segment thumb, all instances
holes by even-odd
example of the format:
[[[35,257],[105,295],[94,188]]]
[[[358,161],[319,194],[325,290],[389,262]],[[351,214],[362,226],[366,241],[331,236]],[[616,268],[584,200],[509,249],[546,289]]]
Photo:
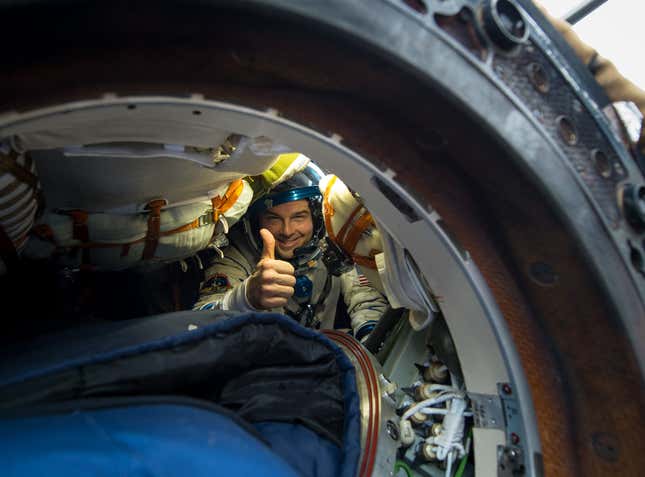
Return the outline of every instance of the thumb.
[[[275,239],[271,232],[268,229],[264,228],[260,230],[260,234],[263,242],[263,248],[262,250],[261,259],[275,259]]]

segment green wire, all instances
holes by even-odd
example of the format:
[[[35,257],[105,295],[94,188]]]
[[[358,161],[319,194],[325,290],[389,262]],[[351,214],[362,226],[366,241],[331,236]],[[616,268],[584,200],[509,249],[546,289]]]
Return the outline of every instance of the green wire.
[[[413,474],[411,468],[404,461],[398,460],[395,462],[394,469],[394,474],[398,473],[399,470],[403,470],[406,473],[407,477],[413,477]]]
[[[454,473],[454,477],[462,477],[463,473],[464,473],[469,454],[467,452],[462,458],[460,462],[459,466],[455,474]],[[472,428],[471,428],[468,434],[468,438],[472,438]]]

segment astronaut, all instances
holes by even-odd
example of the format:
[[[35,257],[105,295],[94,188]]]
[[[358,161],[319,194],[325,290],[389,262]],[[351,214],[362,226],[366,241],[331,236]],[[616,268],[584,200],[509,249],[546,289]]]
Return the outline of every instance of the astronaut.
[[[354,267],[341,273],[328,269],[322,258],[322,241],[326,234],[321,206],[322,198],[318,185],[322,175],[315,165],[308,165],[304,170],[278,185],[252,204],[242,221],[230,230],[228,237],[229,245],[223,248],[223,257],[215,256],[206,267],[205,277],[195,309],[214,309],[244,311],[274,311],[286,314],[305,326],[318,329],[335,328],[337,311],[346,306],[354,336],[360,340],[367,336],[388,306],[387,299],[371,285],[364,275],[359,275]]]

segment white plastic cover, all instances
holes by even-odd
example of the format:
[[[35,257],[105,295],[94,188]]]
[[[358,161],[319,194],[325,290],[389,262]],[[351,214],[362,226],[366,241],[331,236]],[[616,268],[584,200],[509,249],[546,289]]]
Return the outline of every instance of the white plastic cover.
[[[215,189],[245,176],[259,174],[271,166],[277,159],[281,146],[274,148],[271,142],[263,138],[243,138],[231,156],[217,164],[213,164],[212,154],[194,152],[188,149],[178,150],[162,144],[132,143],[83,147],[73,146],[64,149],[33,151],[32,156],[36,162],[48,209],[80,209],[90,212],[131,213],[140,212],[151,199],[164,198],[170,206],[206,199]]]

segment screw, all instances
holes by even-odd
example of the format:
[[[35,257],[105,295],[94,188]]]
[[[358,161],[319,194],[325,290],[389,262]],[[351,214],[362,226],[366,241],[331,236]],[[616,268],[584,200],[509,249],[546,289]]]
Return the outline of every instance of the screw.
[[[504,383],[502,386],[502,390],[504,394],[509,395],[513,394],[512,393],[512,389],[511,387],[508,383]]]
[[[511,441],[513,445],[515,445],[519,444],[520,440],[520,437],[515,433],[511,433]]]
[[[512,462],[516,460],[518,456],[518,452],[514,449],[507,449],[506,452],[506,454],[510,461]]]

